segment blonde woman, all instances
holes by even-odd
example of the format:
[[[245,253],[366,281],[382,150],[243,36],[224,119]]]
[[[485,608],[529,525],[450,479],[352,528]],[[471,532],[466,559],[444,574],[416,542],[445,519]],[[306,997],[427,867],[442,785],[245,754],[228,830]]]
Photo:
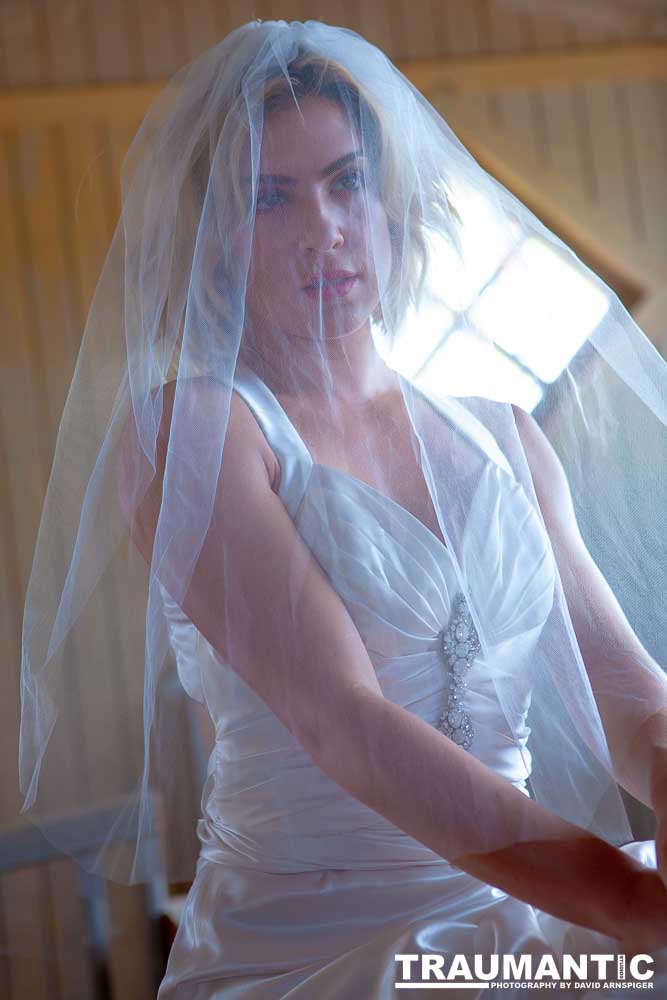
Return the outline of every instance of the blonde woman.
[[[656,988],[667,985],[667,899],[664,838],[667,821],[667,686],[661,668],[638,636],[644,620],[630,621],[582,537],[576,514],[603,528],[616,516],[628,574],[641,570],[659,588],[665,581],[665,559],[643,543],[659,522],[634,523],[625,506],[624,436],[648,425],[664,445],[666,369],[608,289],[467,154],[438,115],[377,49],[352,32],[312,22],[250,22],[180,72],[145,121],[125,161],[123,220],[89,320],[103,367],[91,352],[71,399],[90,400],[90,381],[108,379],[109,415],[85,496],[57,627],[81,628],[81,597],[96,587],[102,563],[135,594],[147,593],[146,626],[135,645],[144,665],[141,706],[144,740],[133,807],[119,821],[133,831],[136,850],[125,870],[109,836],[93,863],[110,877],[145,878],[150,866],[142,849],[154,826],[150,792],[169,787],[168,755],[178,755],[181,739],[161,721],[165,663],[171,649],[183,688],[211,721],[212,743],[197,830],[200,846],[196,872],[159,994],[160,1000],[230,997],[387,997],[419,990],[418,965],[396,956],[484,957],[528,954],[536,967],[543,957],[641,951]],[[554,302],[534,296],[528,263],[536,245],[598,293],[595,321],[562,302],[562,323],[592,323],[583,348],[548,386],[501,342],[501,308],[534,331],[535,343],[552,350]],[[580,434],[561,462],[557,420],[545,434],[522,393],[528,385],[577,403]],[[633,842],[618,784],[656,810],[658,842]],[[590,454],[607,456],[607,507],[579,493],[577,514],[571,499]],[[593,388],[577,370],[587,351],[595,355]],[[461,996],[482,996],[484,969],[464,990]],[[458,341],[476,347],[476,365],[452,349]],[[624,405],[625,423],[610,436],[615,404]],[[472,225],[474,212],[484,214],[484,237]]]

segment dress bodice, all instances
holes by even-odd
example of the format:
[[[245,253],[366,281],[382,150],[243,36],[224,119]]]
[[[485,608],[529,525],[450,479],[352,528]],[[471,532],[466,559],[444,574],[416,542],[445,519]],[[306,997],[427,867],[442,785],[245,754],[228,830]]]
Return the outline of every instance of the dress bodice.
[[[281,467],[279,494],[297,529],[343,601],[365,645],[384,695],[436,727],[451,704],[456,649],[450,660],[443,642],[449,635],[451,654],[456,611],[462,596],[462,579],[493,634],[496,656],[511,649],[511,669],[516,680],[510,706],[500,704],[496,683],[482,652],[467,657],[463,705],[475,732],[468,751],[526,793],[531,764],[527,718],[530,702],[529,671],[520,669],[553,605],[554,569],[542,524],[521,488],[499,461],[486,461],[468,518],[475,531],[464,532],[458,559],[424,523],[396,502],[350,474],[316,462],[270,389],[247,366],[239,366],[234,385],[254,414]],[[344,791],[313,763],[287,728],[211,646],[163,589],[164,607],[181,682],[190,696],[207,705],[217,735],[202,796],[203,815],[197,827],[204,856],[278,872],[325,868],[368,868],[434,862],[434,853]]]

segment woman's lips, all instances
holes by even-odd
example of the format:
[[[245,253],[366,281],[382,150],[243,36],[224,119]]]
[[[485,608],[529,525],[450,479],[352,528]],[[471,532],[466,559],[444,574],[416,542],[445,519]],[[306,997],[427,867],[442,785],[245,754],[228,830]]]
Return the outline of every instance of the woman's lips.
[[[323,279],[321,283],[304,287],[304,292],[309,298],[316,299],[329,300],[346,296],[351,290],[357,280],[357,275],[347,275],[347,276],[331,279]]]

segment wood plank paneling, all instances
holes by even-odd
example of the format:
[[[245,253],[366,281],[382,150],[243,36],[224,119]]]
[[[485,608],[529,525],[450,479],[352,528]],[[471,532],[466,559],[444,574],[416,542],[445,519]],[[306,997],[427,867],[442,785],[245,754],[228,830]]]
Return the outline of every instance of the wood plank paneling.
[[[130,31],[131,25],[126,5],[115,0],[111,3],[96,3],[92,5],[92,24],[96,62],[96,78],[107,81],[134,79],[137,67],[132,64],[133,44],[130,40]],[[157,35],[160,27],[156,24],[155,29]],[[160,39],[156,39],[157,47]]]
[[[306,0],[306,14],[305,19],[319,20],[331,25],[348,27],[358,32],[360,31],[361,13],[354,0]]]
[[[49,54],[49,83],[66,85],[74,81],[81,81],[91,78],[91,71],[96,63],[91,66],[88,48],[89,36],[84,0],[67,0],[66,3],[55,4],[51,2],[43,6]]]
[[[182,10],[174,9],[173,5],[164,3],[163,0],[144,0],[134,7],[133,30],[138,32],[141,42],[146,79],[152,80],[170,76],[188,60],[188,48],[182,32]]]
[[[493,115],[494,111],[498,112],[496,123],[517,144],[524,146],[533,153],[537,151],[537,137],[533,130],[533,115],[530,92],[520,90],[516,92],[497,94],[490,106],[487,98],[487,113]],[[528,35],[523,24],[526,15],[522,13],[517,16],[505,18],[496,16],[491,19],[489,40],[494,53],[505,53],[523,51]]]
[[[586,86],[586,101],[591,141],[591,151],[595,168],[599,204],[612,207],[617,221],[621,226],[634,233],[634,217],[627,163],[626,135],[623,131],[614,83],[592,82]]]
[[[660,120],[665,118],[665,104],[660,102],[657,88],[649,83],[635,83],[624,86],[627,135],[634,153],[634,167],[637,175],[636,196],[640,204],[641,226],[634,227],[638,238],[643,240],[667,261],[667,198],[664,193],[667,182],[667,154],[664,141],[664,133],[660,126]]]
[[[540,127],[546,134],[543,146],[543,161],[563,174],[574,186],[583,184],[584,162],[585,157],[577,138],[576,110],[573,88],[541,87],[537,92],[539,96],[539,108],[533,107],[533,114],[541,116]],[[562,50],[568,47],[568,27],[555,19],[533,17],[531,25],[533,35],[532,40],[536,50],[544,51],[554,46]]]
[[[39,428],[46,426],[42,390],[44,373],[35,352],[32,335],[32,318],[24,281],[26,262],[21,206],[16,202],[19,195],[17,136],[6,134],[0,147],[0,239],[6,251],[0,278],[3,325],[3,390],[0,394],[0,443],[3,453],[0,469],[2,512],[0,533],[3,560],[1,617],[5,654],[12,669],[4,671],[0,701],[0,751],[3,760],[12,764],[5,767],[0,778],[0,818],[13,817],[19,806],[16,766],[18,739],[18,716],[20,641],[23,599],[38,526],[42,499],[46,484],[50,451],[40,443]]]
[[[182,11],[183,30],[185,34],[187,45],[188,58],[193,59],[222,40],[224,34],[220,30],[216,22],[216,15],[213,6],[209,4],[202,4],[197,17],[187,16],[184,7]],[[138,12],[138,4],[133,9]]]
[[[79,894],[79,869],[77,864],[70,859],[51,862],[46,869],[50,881],[53,915],[54,950],[57,956],[57,970],[59,995],[65,1000],[75,998],[83,1000],[94,997],[92,976],[85,954],[86,929],[83,910]]]
[[[552,149],[553,141],[550,131],[546,113],[544,94],[544,87],[531,87],[528,93],[528,107],[530,119],[530,126],[534,139],[534,146],[539,162],[548,167],[552,162],[553,156]],[[528,51],[538,52],[539,48],[538,40],[540,36],[538,20],[534,15],[527,13],[520,19],[520,31],[523,47]]]
[[[144,918],[145,908],[144,890],[142,886],[123,887],[109,883],[107,888],[111,927],[112,929],[110,959],[113,996],[129,1000],[143,1000],[154,995],[151,965],[146,961],[152,949],[147,922]]]
[[[446,35],[448,40],[449,52],[454,55],[474,55],[480,51],[480,19],[478,13],[478,5],[465,2],[465,0],[453,0],[453,2],[443,5],[443,13],[447,24]]]
[[[1,41],[3,74],[2,86],[11,87],[38,85],[42,74],[38,38],[33,9],[31,4],[20,3],[16,1],[12,3],[0,4],[0,37]]]
[[[451,54],[455,56],[464,56],[474,54],[479,51],[481,46],[489,41],[484,35],[485,21],[479,16],[475,5],[458,2],[454,4],[447,4],[444,8],[445,32]],[[486,93],[481,93],[466,95],[466,106],[472,109],[481,121],[491,120],[492,109]]]
[[[442,21],[442,9],[433,4],[432,0],[415,0],[412,4],[402,7],[403,16],[401,20],[402,30],[404,35],[403,58],[431,58],[440,54],[438,33],[434,21]]]
[[[382,0],[369,0],[360,5],[360,33],[370,41],[384,51],[390,58],[394,57],[393,47],[395,42],[392,32],[392,27],[388,12],[388,5]]]
[[[4,136],[3,153],[0,163],[2,174],[2,208],[0,212],[3,243],[9,250],[2,272],[3,298],[6,327],[10,332],[3,357],[7,377],[0,398],[0,416],[6,433],[12,428],[10,461],[4,468],[8,477],[6,484],[15,518],[7,526],[7,550],[15,552],[19,575],[13,581],[17,597],[22,601],[33,550],[52,452],[52,434],[46,396],[45,361],[36,331],[37,323],[32,297],[33,271],[20,168],[19,137],[10,132]],[[16,653],[20,626],[18,622],[10,632]]]
[[[364,32],[394,59],[452,53],[475,54],[486,50],[478,25],[487,18],[493,22],[495,32],[516,37],[525,14],[535,18],[546,49],[559,47],[558,34],[567,26],[577,26],[580,44],[598,44],[603,41],[657,38],[667,35],[667,18],[651,16],[606,19],[602,24],[582,15],[578,20],[571,10],[560,16],[528,1],[500,0],[490,5],[487,0],[393,0],[389,3],[369,0],[237,0],[218,5],[212,0],[144,0],[138,5],[129,0],[29,0],[7,0],[0,8],[0,52],[4,53],[4,70],[0,59],[0,86],[24,86],[83,82],[92,78],[102,81],[164,78],[222,37],[234,27],[253,18],[320,19]],[[520,40],[513,51],[531,51]],[[427,30],[433,21],[436,30]]]
[[[59,126],[31,129],[18,137],[18,154],[27,258],[26,265],[29,271],[34,343],[34,349],[42,360],[42,368],[48,360],[48,377],[42,375],[46,425],[39,430],[45,437],[45,444],[50,452],[55,442],[55,434],[73,369],[79,334],[80,314],[76,305],[74,289],[69,281],[66,261],[67,249],[62,229],[61,208],[63,193],[62,188]],[[53,352],[57,342],[58,354]]]
[[[59,130],[59,160],[61,168],[60,212],[68,278],[78,316],[77,331],[82,331],[88,306],[92,299],[112,234],[109,225],[108,197],[104,186],[110,179],[103,169],[107,137],[105,128],[92,121],[78,125],[68,123]],[[87,650],[80,649],[79,655],[94,657],[97,644],[102,642],[106,648],[116,649],[116,660],[121,670],[105,679],[109,686],[108,696],[105,700],[109,715],[101,720],[82,703],[84,718],[89,720],[87,746],[95,746],[98,754],[108,761],[109,786],[120,792],[127,787],[133,773],[129,757],[130,735],[126,725],[128,713],[125,679],[122,670],[125,661],[123,642],[126,634],[125,625],[119,612],[119,595],[109,587],[105,589],[105,601],[99,602],[95,624],[85,631],[88,638]],[[90,330],[86,338],[117,337],[122,339],[122,331]],[[90,696],[92,704],[99,704],[98,694],[99,680],[95,680]],[[77,334],[72,353],[77,355],[80,338]],[[87,686],[84,680],[80,690],[85,694]],[[107,747],[100,744],[106,735]]]
[[[68,273],[73,289],[77,319],[73,348],[78,352],[87,306],[92,298],[112,233],[110,226],[106,192],[103,187],[110,179],[104,172],[104,158],[108,150],[108,133],[103,121],[93,121],[83,123],[67,122],[60,128],[58,154],[61,164],[62,185],[61,218],[62,229],[68,249]]]
[[[4,950],[10,959],[9,970],[9,1000],[51,1000],[50,986],[52,981],[57,981],[58,971],[54,964],[54,957],[48,946],[49,905],[44,896],[45,869],[34,869],[9,873],[2,878],[2,897],[5,928]]]

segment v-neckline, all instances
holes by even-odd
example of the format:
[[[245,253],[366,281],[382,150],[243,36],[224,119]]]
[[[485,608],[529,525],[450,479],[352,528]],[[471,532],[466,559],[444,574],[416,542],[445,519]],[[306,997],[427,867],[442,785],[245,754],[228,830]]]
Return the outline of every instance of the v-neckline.
[[[383,493],[355,475],[337,467],[315,461],[301,438],[300,438],[311,459],[311,467],[320,469],[329,474],[334,474],[348,481],[358,488],[365,490],[375,497],[401,513],[406,517],[416,530],[420,531],[434,543],[439,550],[446,553],[447,557],[451,559],[450,549],[431,528],[409,510],[393,498]],[[295,427],[294,432],[298,435]]]
[[[320,462],[316,461],[301,435],[300,435],[286,411],[276,396],[266,383],[245,363],[239,361],[239,367],[247,372],[251,378],[256,380],[275,406],[309,461],[309,469],[318,468],[330,474],[337,475],[359,488],[363,489],[395,510],[401,512],[415,530],[419,531],[435,545],[440,552],[445,552],[447,557],[451,562],[452,558],[450,549],[440,537],[423,521],[396,500],[365,481],[346,470]],[[437,518],[437,512],[425,479],[425,485],[435,513]]]

